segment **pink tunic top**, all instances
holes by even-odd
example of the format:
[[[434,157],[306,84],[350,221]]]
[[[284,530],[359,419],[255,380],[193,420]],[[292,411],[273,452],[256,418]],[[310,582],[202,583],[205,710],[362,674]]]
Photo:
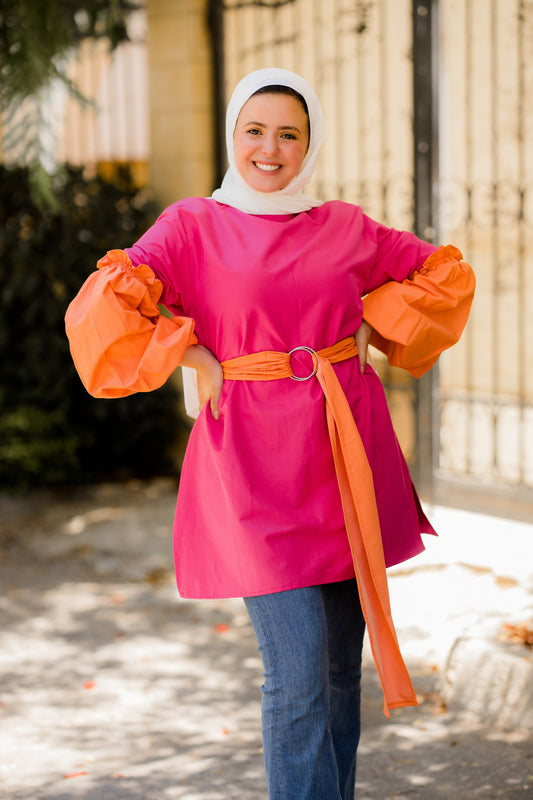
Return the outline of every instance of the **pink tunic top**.
[[[301,383],[288,378],[270,382],[224,381],[218,422],[205,406],[192,430],[181,475],[174,529],[174,549],[178,587],[183,598],[248,596],[343,580],[354,576],[324,411],[324,394],[315,378]],[[389,281],[402,281],[437,249],[409,233],[387,228],[364,215],[359,207],[334,200],[299,215],[266,217],[249,215],[209,199],[192,198],[171,205],[128,253],[134,266],[147,263],[164,286],[160,301],[175,314],[193,318],[199,341],[221,361],[264,350],[288,351],[303,345],[318,351],[354,333],[362,322],[362,296]],[[369,365],[362,376],[357,358],[334,365],[354,415],[373,473],[387,566],[412,557],[423,549],[420,532],[434,532],[423,514],[393,429],[380,380]],[[304,375],[312,370],[310,355],[300,351],[293,356],[294,373]]]

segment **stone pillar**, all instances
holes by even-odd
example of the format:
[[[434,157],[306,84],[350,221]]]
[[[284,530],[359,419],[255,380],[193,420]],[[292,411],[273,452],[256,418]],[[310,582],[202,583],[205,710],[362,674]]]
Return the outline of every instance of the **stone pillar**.
[[[184,197],[209,195],[213,188],[213,126],[211,57],[207,19],[207,0],[147,0],[148,20],[149,76],[151,153],[150,160],[150,180],[159,202],[165,206]]]

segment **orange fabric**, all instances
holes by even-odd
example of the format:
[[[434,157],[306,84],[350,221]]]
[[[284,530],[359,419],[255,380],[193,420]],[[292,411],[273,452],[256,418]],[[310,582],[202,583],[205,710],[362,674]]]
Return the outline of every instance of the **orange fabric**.
[[[354,356],[358,353],[354,337],[349,337],[334,345],[317,353],[316,375],[325,395],[327,421],[349,542],[357,580],[362,609],[367,623],[372,652],[384,693],[384,712],[389,717],[391,708],[417,705],[417,700],[399,646],[392,619],[379,521],[371,469],[350,407],[331,364]],[[289,354],[272,351],[265,351],[222,362],[225,380],[272,380],[289,377],[292,373]]]
[[[363,317],[374,329],[370,343],[386,354],[390,364],[404,368],[415,377],[419,377],[432,367],[441,353],[459,340],[467,320],[475,290],[475,278],[471,267],[463,261],[461,251],[450,245],[441,247],[428,258],[422,267],[401,283],[392,281],[381,286],[363,298]]]
[[[98,271],[91,274],[68,308],[65,320],[72,356],[81,379],[90,395],[100,398],[122,397],[138,392],[150,391],[161,386],[181,362],[188,346],[197,342],[193,319],[182,317],[167,318],[161,315],[157,304],[163,287],[146,264],[134,269],[127,254],[121,250],[112,250],[97,263]]]

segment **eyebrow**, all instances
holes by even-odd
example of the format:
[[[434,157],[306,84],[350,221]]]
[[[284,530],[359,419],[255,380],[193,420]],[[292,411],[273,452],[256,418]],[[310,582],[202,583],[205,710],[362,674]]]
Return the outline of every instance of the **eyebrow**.
[[[286,125],[282,125],[276,130],[284,130],[295,131],[301,134],[301,130],[295,126]],[[250,121],[245,123],[244,122],[244,126],[255,125],[259,127],[266,127],[266,124],[261,122],[255,121]]]

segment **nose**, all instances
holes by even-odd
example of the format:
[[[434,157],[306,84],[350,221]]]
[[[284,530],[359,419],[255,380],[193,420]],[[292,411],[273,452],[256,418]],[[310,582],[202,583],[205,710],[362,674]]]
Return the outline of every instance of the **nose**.
[[[278,152],[278,141],[276,135],[270,136],[264,136],[262,142],[262,150],[265,155],[271,157]]]

